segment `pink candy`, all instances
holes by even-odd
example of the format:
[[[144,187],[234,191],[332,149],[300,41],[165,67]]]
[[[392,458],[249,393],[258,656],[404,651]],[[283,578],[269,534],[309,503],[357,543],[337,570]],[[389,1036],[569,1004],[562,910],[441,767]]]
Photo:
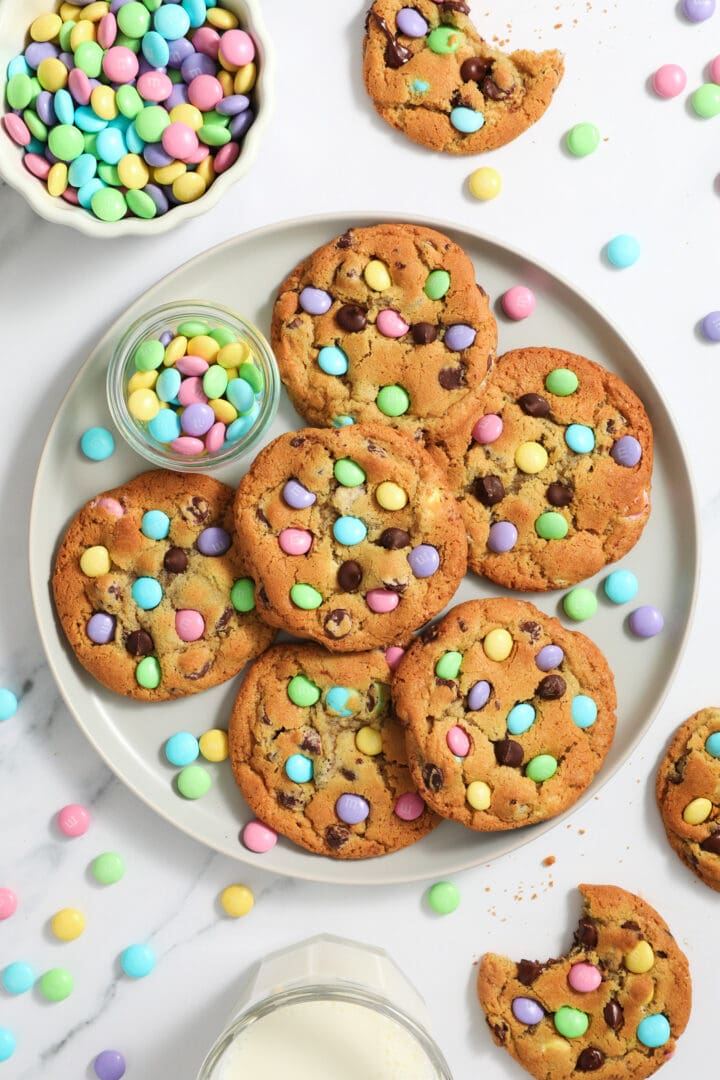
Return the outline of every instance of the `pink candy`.
[[[114,517],[122,517],[124,514],[124,509],[119,501],[112,497],[106,496],[96,499],[94,505],[103,509],[109,514]]]
[[[71,187],[66,188],[61,197],[67,202],[75,206],[79,205],[79,198],[77,190]]]
[[[188,87],[188,97],[191,104],[204,112],[213,109],[224,96],[222,85],[216,77],[211,75],[201,74],[192,79]]]
[[[660,67],[653,75],[652,82],[654,92],[663,98],[672,98],[680,94],[685,88],[687,81],[687,75],[683,68],[675,64],[667,64]]]
[[[378,613],[388,613],[394,610],[399,605],[399,595],[393,591],[379,588],[370,590],[366,595],[366,602],[371,611]]]
[[[31,135],[27,126],[22,118],[11,113],[8,113],[3,116],[3,122],[6,130],[9,136],[17,145],[24,146],[28,145],[31,140]],[[32,156],[27,154],[25,161],[27,166],[27,156]],[[38,155],[31,155],[37,157]]]
[[[69,72],[68,79],[68,88],[76,103],[80,105],[88,105],[90,101],[92,90],[92,86],[86,73],[81,68],[74,68]]]
[[[588,963],[582,962],[573,964],[568,975],[568,982],[572,989],[580,993],[586,993],[596,990],[602,981],[602,975],[598,968]]]
[[[385,658],[389,668],[394,672],[399,665],[405,653],[405,649],[398,646],[389,646],[385,652]]]
[[[209,154],[209,147],[200,143],[193,153],[186,158],[186,162],[189,164],[198,164],[204,160]]]
[[[391,309],[384,309],[378,313],[376,321],[376,329],[384,336],[390,338],[397,338],[401,337],[409,331],[409,324],[401,317],[399,313]]]
[[[85,834],[89,827],[90,821],[90,815],[88,810],[84,807],[78,804],[68,804],[60,810],[57,816],[57,823],[60,830],[66,837],[77,837]]]
[[[451,752],[458,757],[467,757],[471,746],[470,739],[466,732],[462,727],[455,725],[447,731],[446,740],[447,744]]]
[[[161,71],[153,70],[141,74],[137,81],[137,91],[144,100],[156,103],[165,101],[172,93],[173,85],[168,76]]]
[[[195,131],[187,124],[180,122],[172,122],[164,130],[161,137],[162,145],[167,154],[182,161],[188,161],[198,149],[199,141]],[[138,80],[138,89],[140,89],[140,80]]]
[[[710,65],[710,77],[711,81],[717,84],[720,84],[720,54],[713,59]]]
[[[23,159],[23,163],[31,174],[40,179],[45,180],[49,173],[51,165],[45,158],[33,153],[27,153]]]
[[[224,60],[237,67],[241,67],[251,62],[255,56],[255,47],[253,41],[245,31],[237,29],[230,29],[223,34],[220,41],[219,50]]]
[[[395,815],[402,820],[407,821],[411,821],[415,820],[421,816],[425,808],[425,804],[421,797],[415,792],[407,792],[398,797],[394,810]]]
[[[175,364],[176,369],[184,376],[203,376],[209,367],[208,362],[201,357],[190,355],[186,355],[177,360]]]
[[[188,406],[195,403],[207,403],[208,399],[203,390],[202,379],[198,377],[185,378],[181,385],[177,395],[178,400],[182,406]]]
[[[112,81],[118,83],[124,83],[129,82],[137,76],[139,68],[138,58],[132,50],[124,46],[113,46],[104,53],[102,60],[103,73]]]
[[[205,444],[202,439],[190,436],[181,436],[170,443],[170,447],[176,452],[186,456],[194,456],[203,453],[205,449]]]
[[[234,164],[238,157],[240,152],[240,148],[238,144],[234,142],[228,142],[215,153],[214,164],[216,174],[222,173],[228,169]]]
[[[502,297],[501,302],[504,313],[511,319],[517,321],[525,319],[535,310],[536,300],[534,293],[529,287],[517,285],[505,292]]]
[[[213,27],[201,27],[195,31],[192,39],[192,43],[196,52],[205,54],[216,60],[218,56],[220,41],[220,35]]]
[[[205,629],[205,623],[203,617],[198,611],[191,609],[181,609],[176,611],[175,620],[175,627],[177,635],[182,641],[189,642],[196,641],[202,637]]]
[[[250,850],[257,853],[263,853],[271,849],[277,843],[277,833],[271,828],[258,820],[253,820],[246,825],[242,831],[242,843]]]
[[[496,441],[500,436],[503,430],[503,422],[501,418],[495,414],[486,414],[477,421],[472,430],[472,436],[475,441],[481,444],[487,444]]]
[[[117,24],[115,16],[112,12],[107,12],[102,18],[98,24],[97,31],[97,41],[103,49],[108,49],[113,45],[117,35]]]
[[[220,450],[225,440],[226,426],[223,422],[216,422],[210,429],[205,437],[205,449],[210,453],[214,453]]]
[[[312,533],[306,530],[292,527],[281,531],[278,538],[279,545],[284,553],[290,555],[303,555],[308,551],[312,545],[313,539]]]
[[[18,903],[16,894],[10,889],[6,887],[0,887],[0,920],[4,920],[12,916],[16,911]]]

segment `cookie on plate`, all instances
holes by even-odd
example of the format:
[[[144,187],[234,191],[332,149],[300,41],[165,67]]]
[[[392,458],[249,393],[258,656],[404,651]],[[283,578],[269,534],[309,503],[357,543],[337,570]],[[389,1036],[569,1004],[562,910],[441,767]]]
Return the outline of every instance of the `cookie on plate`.
[[[375,0],[368,12],[364,45],[364,76],[366,88],[379,114],[393,127],[430,149],[458,154],[474,154],[498,148],[516,138],[540,118],[549,105],[565,70],[562,57],[555,49],[540,53],[522,50],[507,55],[481,38],[468,15],[469,7],[460,0],[411,0]]]
[[[579,885],[584,904],[572,947],[566,956],[544,962],[523,960],[517,963],[497,954],[487,953],[481,960],[477,983],[478,997],[494,1040],[538,1080],[575,1080],[578,1074],[590,1073],[599,1080],[642,1080],[652,1074],[672,1056],[689,1017],[692,991],[688,962],[661,916],[641,898],[616,886]]]
[[[249,670],[238,693],[229,727],[230,757],[236,781],[253,812],[268,825],[310,851],[338,858],[358,859],[385,854],[416,842],[439,822],[416,792],[407,768],[403,732],[392,713],[390,697],[390,668],[382,650],[359,654],[331,655],[318,645],[288,644],[271,647]]]
[[[397,641],[438,613],[453,595],[466,569],[466,541],[461,517],[442,473],[426,451],[400,433],[379,425],[356,425],[341,429],[305,429],[280,436],[260,452],[239,486],[235,506],[237,531],[255,576],[258,610],[267,623],[318,641],[333,651],[360,651]]]
[[[454,431],[435,445],[433,452],[446,471],[461,508],[468,534],[470,567],[493,581],[510,588],[536,591],[569,587],[625,555],[638,540],[649,517],[653,445],[652,427],[641,401],[620,378],[587,358],[553,348],[522,348],[500,356],[481,393],[466,401]]]
[[[64,632],[79,661],[95,678],[114,692],[145,701],[160,701],[194,694],[229,679],[272,642],[274,631],[260,620],[254,609],[254,584],[235,536],[233,520],[233,489],[209,477],[157,470],[144,473],[88,502],[73,518],[58,552],[52,582],[55,604]]]
[[[678,728],[658,771],[656,786],[657,801],[669,842],[682,861],[710,887],[720,892],[720,725],[720,708],[705,708],[696,713]]]
[[[308,256],[282,283],[273,312],[271,338],[282,378],[298,412],[312,425],[341,427],[351,423],[378,422],[390,424],[419,441],[441,429],[472,388],[480,387],[492,364],[498,335],[487,294],[476,284],[473,263],[459,246],[436,230],[409,224],[383,224],[364,228],[352,228]]]
[[[459,604],[415,641],[404,655],[393,680],[393,702],[398,717],[405,726],[409,766],[421,797],[438,813],[480,831],[506,830],[542,821],[568,808],[580,797],[600,768],[614,736],[616,699],[612,673],[599,649],[584,635],[567,629],[529,603],[513,599],[487,599]]]

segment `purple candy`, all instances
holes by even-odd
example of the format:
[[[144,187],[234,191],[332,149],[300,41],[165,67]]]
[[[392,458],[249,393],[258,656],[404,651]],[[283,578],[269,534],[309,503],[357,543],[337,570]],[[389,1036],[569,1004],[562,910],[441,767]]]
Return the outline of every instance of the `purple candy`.
[[[709,18],[714,14],[716,6],[716,0],[683,0],[683,9],[684,13],[689,20],[695,22],[703,21]]]
[[[142,155],[147,164],[156,167],[166,166],[170,164],[175,160],[173,156],[166,153],[166,152],[160,143],[147,143],[143,149]]]
[[[49,126],[56,124],[56,116],[53,103],[53,94],[43,89],[36,99],[34,108],[43,123]]]
[[[168,67],[180,69],[183,61],[195,52],[193,45],[185,36],[168,42],[169,50],[169,54]]]
[[[339,819],[347,824],[354,825],[366,820],[370,812],[370,805],[363,797],[352,794],[343,794],[338,799],[335,805],[335,810]]]
[[[180,66],[180,70],[183,80],[189,84],[196,76],[204,74],[215,76],[217,68],[215,63],[211,57],[205,54],[196,52],[192,52],[183,60]]]
[[[52,165],[57,163],[62,159],[60,159],[54,155],[46,144],[44,151],[44,156]]]
[[[503,521],[492,523],[489,532],[487,544],[489,550],[495,553],[503,553],[511,550],[516,544],[518,537],[518,530],[511,522]]]
[[[169,208],[168,202],[161,188],[157,185],[150,183],[145,185],[144,190],[152,199],[156,207],[158,215],[164,214]]]
[[[703,318],[701,326],[703,336],[708,340],[714,342],[720,341],[720,311],[714,311],[709,313]]]
[[[302,509],[313,505],[316,501],[317,496],[309,491],[295,479],[291,479],[285,485],[283,489],[282,496],[287,505],[294,509]]]
[[[59,57],[58,57],[64,64],[68,69],[68,71],[72,69],[75,65],[74,58],[73,54],[69,52],[60,52]]]
[[[201,554],[208,556],[218,556],[223,554],[228,551],[232,543],[232,539],[225,529],[216,526],[212,526],[203,530],[200,534],[197,541],[197,547]]]
[[[408,556],[408,561],[413,573],[416,578],[426,578],[431,576],[438,570],[440,563],[440,557],[438,551],[434,546],[426,544],[421,544],[412,549]]]
[[[60,50],[50,42],[32,42],[26,49],[24,54],[26,62],[32,68],[36,70],[42,60],[48,58],[53,58],[59,55]]]
[[[491,686],[486,680],[481,680],[473,685],[469,692],[467,700],[467,706],[470,711],[476,711],[481,709],[485,706],[489,699],[491,691]]]
[[[412,8],[402,8],[398,13],[396,19],[396,25],[398,32],[412,38],[419,38],[425,36],[428,31],[428,24],[419,12]]]
[[[476,331],[471,327],[465,324],[454,324],[446,329],[444,340],[446,347],[452,351],[462,351],[472,346],[476,337]]]
[[[630,629],[637,637],[644,638],[654,637],[664,629],[664,619],[662,613],[655,607],[648,605],[637,607],[630,615],[628,621]]]
[[[172,184],[166,184],[161,186],[169,205],[176,206],[180,204],[180,200],[176,196],[172,189]]]
[[[174,336],[172,332],[168,330],[162,333],[159,338],[161,344],[165,347],[167,347],[173,339]]]
[[[226,97],[219,102],[216,107],[216,111],[222,115],[233,116],[248,109],[250,102],[248,96],[241,94],[233,94]]]
[[[642,455],[642,449],[640,443],[633,436],[625,435],[615,442],[610,452],[611,456],[616,463],[625,467],[633,467],[637,465],[641,459]]]
[[[180,104],[188,104],[189,100],[187,88],[183,83],[174,84],[171,93],[163,104],[168,111]]]
[[[252,109],[247,109],[233,118],[229,127],[232,137],[236,140],[240,140],[245,134],[253,122],[255,117]]]
[[[165,69],[161,67],[157,68],[154,64],[150,63],[145,56],[141,53],[138,58],[138,73],[137,77],[150,72],[158,71],[164,73]]]
[[[110,642],[114,639],[116,621],[115,617],[103,612],[99,612],[92,615],[87,624],[86,630],[88,638],[96,644],[106,644]]]
[[[119,1051],[107,1049],[98,1054],[94,1061],[94,1071],[99,1080],[120,1080],[125,1075],[126,1067],[126,1063],[123,1055]]]
[[[522,997],[516,997],[512,1003],[512,1011],[515,1018],[521,1023],[529,1025],[533,1025],[539,1023],[543,1018],[545,1014],[543,1009],[538,1002],[533,999]]]
[[[330,308],[332,304],[332,297],[324,290],[308,286],[303,289],[299,296],[299,302],[302,309],[307,313],[313,315],[321,315],[326,313]]]
[[[183,431],[188,435],[195,437],[199,437],[207,433],[215,422],[215,415],[212,408],[204,403],[192,403],[183,410],[180,420]]]
[[[130,2],[130,0],[112,0],[110,8],[110,12],[115,13],[126,3]],[[84,7],[88,0],[81,0],[82,7],[83,5]]]
[[[535,657],[536,666],[542,671],[549,671],[560,666],[564,658],[564,651],[559,646],[553,645],[547,645],[542,647]]]

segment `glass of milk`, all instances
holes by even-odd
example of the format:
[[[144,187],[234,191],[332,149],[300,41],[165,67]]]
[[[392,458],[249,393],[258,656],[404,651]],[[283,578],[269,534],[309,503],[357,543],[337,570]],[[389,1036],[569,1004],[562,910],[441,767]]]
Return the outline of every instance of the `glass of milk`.
[[[452,1080],[452,1075],[441,1052],[428,1033],[429,1018],[425,1004],[411,983],[382,949],[323,934],[266,957],[255,970],[229,1021],[202,1064],[197,1080],[274,1080],[289,1075],[295,1080]]]

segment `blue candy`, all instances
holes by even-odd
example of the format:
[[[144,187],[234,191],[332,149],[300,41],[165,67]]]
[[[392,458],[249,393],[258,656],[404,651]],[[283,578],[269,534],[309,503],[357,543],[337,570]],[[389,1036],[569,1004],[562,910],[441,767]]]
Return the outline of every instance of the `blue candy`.
[[[168,515],[162,511],[158,510],[151,510],[144,513],[141,522],[141,531],[148,539],[159,540],[164,539],[168,536],[170,525],[170,519]]]
[[[155,959],[153,951],[147,945],[130,945],[121,953],[120,960],[121,966],[125,974],[132,978],[141,978],[147,976],[153,969],[155,965]]]
[[[485,118],[483,113],[463,106],[459,106],[452,109],[450,115],[450,120],[453,127],[461,133],[473,133],[478,131],[484,126]]]
[[[87,182],[78,189],[78,200],[80,205],[86,209],[90,209],[92,196],[99,190],[107,186],[99,178],[95,177]]]
[[[239,417],[230,424],[226,431],[226,441],[231,443],[237,441],[245,435],[253,426],[261,409],[256,401],[254,406],[246,415]]]
[[[607,577],[604,583],[604,590],[607,596],[613,603],[620,604],[628,602],[636,596],[639,588],[638,580],[635,574],[627,570],[615,570]]]
[[[136,579],[132,587],[131,592],[133,598],[136,604],[143,610],[152,610],[158,606],[161,601],[163,593],[159,582],[152,578],[146,577],[141,577]]]
[[[347,717],[353,715],[359,705],[359,696],[357,692],[344,687],[334,686],[326,692],[324,701],[327,709],[336,716]],[[357,703],[355,708],[351,708],[348,704],[353,698]]]
[[[65,89],[59,89],[54,93],[53,104],[55,114],[59,123],[71,125],[74,124],[75,112],[75,103],[70,93]]]
[[[199,757],[199,740],[189,732],[177,732],[168,739],[165,745],[165,756],[170,764],[181,768],[193,763]]]
[[[705,749],[713,758],[720,758],[720,732],[715,732],[708,737],[705,743]]]
[[[287,760],[285,764],[285,771],[289,779],[298,783],[305,783],[310,781],[313,777],[314,769],[312,760],[301,754],[293,754]]]
[[[111,127],[108,125],[105,129],[99,132],[97,138],[96,147],[99,157],[105,162],[112,165],[116,165],[127,152],[127,148],[122,131],[115,127]]]
[[[580,728],[585,729],[593,725],[596,720],[598,711],[595,701],[589,696],[581,694],[574,696],[571,707],[571,717],[574,723]]]
[[[18,706],[18,700],[16,695],[10,690],[6,688],[0,688],[0,721],[4,721],[11,718],[16,713]]]
[[[606,250],[607,257],[611,264],[618,268],[626,268],[634,264],[638,259],[640,255],[640,246],[638,240],[631,236],[626,234],[620,234],[612,239],[608,244]]]
[[[157,380],[155,391],[159,399],[164,402],[168,403],[174,400],[180,388],[182,381],[181,374],[173,367],[168,367],[161,372]]]
[[[339,415],[332,418],[332,425],[335,427],[340,428],[352,425],[356,422],[354,420],[351,416],[345,415]]]
[[[670,1038],[671,1030],[669,1022],[663,1014],[654,1014],[646,1017],[639,1023],[636,1034],[639,1041],[644,1045],[650,1048],[657,1048],[663,1046]]]
[[[154,14],[154,28],[165,40],[172,41],[185,37],[190,27],[190,18],[184,7],[175,4],[161,6]]]
[[[35,974],[33,968],[26,962],[18,961],[10,964],[3,970],[1,982],[4,989],[9,993],[14,995],[18,995],[26,992],[32,988],[35,982]]]
[[[141,49],[145,58],[152,67],[157,68],[163,68],[167,66],[170,54],[169,47],[165,38],[155,30],[150,30],[144,34],[141,43]]]
[[[90,106],[80,106],[75,109],[73,124],[80,130],[89,133],[97,133],[103,131],[108,125],[108,121],[98,116]]]
[[[103,461],[112,455],[115,449],[115,442],[112,433],[104,427],[92,427],[84,432],[80,441],[80,446],[83,454],[92,461]]]
[[[363,522],[358,518],[351,516],[341,516],[335,522],[333,526],[333,534],[336,540],[343,545],[350,546],[357,544],[365,540],[367,533],[367,528]]]
[[[95,177],[97,169],[97,160],[92,153],[84,153],[69,164],[68,171],[68,180],[70,185],[78,189],[83,186]]]
[[[513,707],[508,714],[506,722],[508,733],[515,735],[520,735],[527,731],[533,724],[535,720],[536,712],[533,706],[528,703],[522,703]]]
[[[142,153],[145,146],[145,142],[138,133],[133,120],[128,127],[125,133],[125,140],[128,150],[128,152],[138,154]]]
[[[14,1036],[9,1029],[0,1027],[0,1062],[7,1061],[14,1053],[16,1046],[16,1041]]]
[[[248,412],[252,407],[255,401],[254,392],[250,384],[244,378],[238,377],[228,381],[226,392],[226,397],[237,410],[241,414]]]
[[[576,453],[582,454],[591,452],[595,446],[595,436],[592,428],[579,424],[572,424],[565,430],[565,440],[569,448]]]
[[[330,375],[338,376],[346,373],[349,365],[347,356],[343,350],[337,346],[327,346],[320,349],[318,356],[318,363],[322,371]]]
[[[171,409],[161,409],[158,413],[148,424],[148,430],[152,437],[161,443],[168,443],[179,437],[181,433],[181,424],[178,415]]]
[[[205,20],[207,11],[207,6],[204,0],[181,0],[181,6],[186,12],[189,18],[191,27],[197,28],[202,26]]]
[[[24,55],[20,54],[14,57],[8,62],[6,72],[8,81],[14,75],[19,74],[32,75],[32,70],[26,61]]]

